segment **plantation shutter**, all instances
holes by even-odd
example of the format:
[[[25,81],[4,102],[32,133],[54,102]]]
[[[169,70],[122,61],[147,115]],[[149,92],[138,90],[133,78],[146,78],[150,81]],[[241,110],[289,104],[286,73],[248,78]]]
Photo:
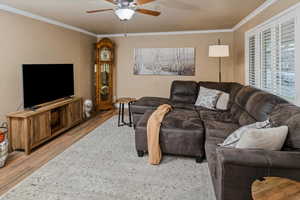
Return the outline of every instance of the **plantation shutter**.
[[[273,87],[273,80],[272,67],[273,69],[272,60],[272,52],[273,48],[272,43],[272,29],[270,28],[261,33],[261,43],[262,49],[261,56],[261,88],[269,92],[273,92],[274,88]]]
[[[248,74],[249,80],[249,85],[254,86],[256,86],[256,75],[255,71],[256,71],[255,67],[256,57],[256,38],[255,36],[251,36],[249,39],[249,70]]]
[[[278,48],[278,52],[277,56],[278,58],[276,63],[277,69],[277,75],[278,95],[280,95],[291,100],[294,100],[296,96],[295,79],[296,79],[295,72],[295,40],[296,42],[295,35],[295,19],[293,19],[280,24],[277,28],[277,32],[278,38],[275,39],[279,43]]]
[[[285,98],[290,101],[296,101],[296,59],[295,55],[296,51],[296,18],[289,19],[281,20],[275,23],[262,28],[254,33],[249,34],[247,41],[248,41],[248,81],[249,85],[257,87],[269,92]]]

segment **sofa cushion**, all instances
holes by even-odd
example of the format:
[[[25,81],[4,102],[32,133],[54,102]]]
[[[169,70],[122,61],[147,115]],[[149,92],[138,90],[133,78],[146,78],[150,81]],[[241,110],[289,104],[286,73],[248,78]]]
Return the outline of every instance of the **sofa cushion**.
[[[279,97],[269,93],[250,86],[246,86],[239,90],[239,91],[236,96],[235,101],[234,103],[238,105],[240,109],[245,111],[246,112],[253,118],[257,121],[263,121],[267,120],[268,116],[272,111],[273,109],[277,104],[285,103],[287,102],[283,99]]]
[[[132,113],[133,126],[136,127],[137,124],[143,115],[144,114],[136,113]]]
[[[256,122],[258,121],[254,119],[248,112],[244,111],[240,114],[240,115],[238,119],[238,122],[240,126],[243,126],[255,123]]]
[[[300,114],[298,114],[293,116],[287,120],[286,124],[289,128],[289,130],[287,138],[285,144],[286,147],[294,149],[300,150]]]
[[[246,104],[245,109],[248,113],[258,121],[262,121],[267,120],[269,115],[275,107],[275,106],[279,104],[286,103],[286,100],[283,99],[279,97],[269,93],[260,91],[253,94],[249,97],[249,99]]]
[[[194,104],[190,104],[178,102],[171,102],[171,106],[175,109],[179,109],[190,110],[195,110],[195,108]]]
[[[238,83],[231,83],[230,93],[229,91],[230,96],[229,103],[233,103],[235,100],[236,96],[238,93],[244,86]],[[229,109],[231,107],[230,105]]]
[[[300,114],[300,107],[297,106],[289,103],[285,103],[283,104],[279,104],[275,106],[275,107],[272,111],[269,116],[272,123],[276,125],[277,126],[286,125],[287,121],[293,116]]]
[[[152,97],[143,97],[138,100],[139,101],[134,102],[131,106],[131,111],[134,113],[144,114],[146,111],[150,109],[151,110],[155,109],[159,106],[163,104],[171,104],[170,100],[166,98]]]
[[[240,127],[238,124],[233,123],[229,123],[217,121],[204,121],[205,133],[207,139],[212,138],[218,138],[222,139],[222,141],[221,143],[231,134]]]
[[[173,81],[171,88],[171,92],[170,99],[172,102],[180,102],[190,104],[194,104],[196,101],[198,94],[198,85],[196,82],[192,81]]]
[[[232,117],[230,112],[216,110],[212,110],[204,109],[201,107],[197,107],[196,109],[199,113],[201,119],[205,121],[213,121],[228,122],[232,122]]]
[[[300,149],[300,107],[288,103],[284,104],[280,104],[276,106],[270,114],[270,119],[274,125],[278,126],[287,125],[289,128],[288,135],[285,143],[285,147],[287,148],[296,149]]]
[[[231,91],[231,84],[230,82],[226,83],[228,82],[220,82],[222,83],[216,82],[209,82],[201,81],[197,84],[199,84],[199,87],[203,87],[211,89],[213,89],[221,91],[228,93],[232,92]]]
[[[173,110],[165,115],[165,116],[162,123],[161,124],[161,129],[174,129],[174,131],[176,131],[175,129],[194,130],[199,129],[203,129],[202,123],[196,111],[185,110],[181,110],[179,109],[177,110]],[[147,127],[148,119],[154,111],[150,110],[151,111],[146,111],[144,115],[137,125],[139,127]]]
[[[249,125],[250,124],[257,122],[257,120],[253,117],[246,111],[237,104],[235,102],[231,107],[230,111],[232,122],[237,123],[241,126]]]
[[[204,156],[204,129],[201,121],[196,111],[183,110],[177,109],[179,110],[174,110],[166,114],[161,125],[160,134],[160,145],[163,153],[167,153],[172,154],[190,156]],[[151,115],[154,111],[147,111],[137,124],[136,129],[136,148],[139,150],[147,150],[147,126],[148,120]]]
[[[234,101],[237,105],[238,105],[243,109],[245,109],[247,103],[250,97],[254,94],[258,92],[261,92],[261,90],[255,88],[250,86],[246,86],[242,88],[241,88],[238,93],[237,93],[235,98]]]

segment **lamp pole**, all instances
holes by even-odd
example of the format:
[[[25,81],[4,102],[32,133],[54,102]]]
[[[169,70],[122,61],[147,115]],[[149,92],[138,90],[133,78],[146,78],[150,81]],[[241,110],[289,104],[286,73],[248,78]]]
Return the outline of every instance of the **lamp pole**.
[[[223,81],[222,80],[221,69],[222,71],[221,64],[221,57],[219,57],[219,82]],[[221,41],[222,40],[218,39],[218,45],[221,45]]]
[[[229,55],[229,45],[222,45],[220,39],[218,39],[218,44],[214,45],[210,45],[209,48],[209,57],[219,58],[219,82],[222,82],[222,57],[228,57]]]

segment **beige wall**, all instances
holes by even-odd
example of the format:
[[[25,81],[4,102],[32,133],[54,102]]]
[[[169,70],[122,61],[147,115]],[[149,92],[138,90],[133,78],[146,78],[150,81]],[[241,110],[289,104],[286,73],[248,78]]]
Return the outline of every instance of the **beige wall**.
[[[279,0],[279,1],[269,7],[261,13],[245,24],[236,31],[234,33],[234,75],[235,81],[239,82],[244,84],[245,82],[245,51],[244,53],[245,47],[245,33],[249,30],[262,23],[266,21],[272,17],[278,14],[289,7],[295,4],[300,2],[300,0]]]
[[[95,37],[85,35],[78,32],[72,31],[25,17],[2,11],[0,11],[0,25],[1,29],[0,36],[0,120],[4,120],[6,113],[14,111],[22,104],[22,82],[21,65],[25,63],[29,64],[32,63],[38,64],[42,63],[46,64],[61,63],[73,63],[75,74],[75,92],[77,96],[81,96],[85,98],[91,98],[91,76],[93,68],[93,45],[96,41]]]
[[[233,33],[213,33],[209,34],[185,35],[152,36],[142,36],[111,38],[116,44],[116,81],[115,96],[120,97],[127,96],[134,97],[151,96],[168,97],[171,83],[174,80],[218,81],[218,59],[214,58],[208,58],[208,46],[211,44],[216,44],[219,37],[223,44],[229,44],[232,50],[233,40]],[[141,76],[133,75],[134,55],[134,48],[175,48],[178,47],[192,47],[196,48],[196,76]],[[233,81],[233,57],[223,59],[223,81]]]
[[[233,33],[215,33],[188,35],[146,36],[122,37],[112,38],[116,45],[115,97],[129,96],[133,97],[152,96],[168,97],[171,83],[174,80],[218,81],[218,59],[212,58],[208,58],[208,45],[216,43],[218,38],[222,39],[222,43],[230,45],[231,53],[231,57],[223,59],[223,69],[222,73],[224,81],[236,81],[244,83],[244,36],[245,32],[275,15],[294,4],[300,2],[300,0],[280,0],[271,6]],[[0,40],[0,120],[4,120],[7,112],[15,111],[22,103],[22,94],[21,65],[24,63],[75,63],[75,91],[77,96],[82,96],[85,98],[91,98],[93,61],[93,44],[97,40],[93,37],[21,16],[1,11],[0,14],[0,27],[1,27]],[[133,58],[134,48],[167,48],[185,47],[192,47],[196,48],[196,76],[185,77],[183,76],[137,76],[133,75],[133,66],[134,62]]]

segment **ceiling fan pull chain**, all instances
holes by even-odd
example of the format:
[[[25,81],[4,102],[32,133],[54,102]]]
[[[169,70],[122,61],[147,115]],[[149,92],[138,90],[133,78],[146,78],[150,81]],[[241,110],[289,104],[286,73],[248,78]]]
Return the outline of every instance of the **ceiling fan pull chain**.
[[[128,26],[126,25],[128,25],[126,20],[125,22],[124,20],[124,36],[127,37],[128,37]]]

